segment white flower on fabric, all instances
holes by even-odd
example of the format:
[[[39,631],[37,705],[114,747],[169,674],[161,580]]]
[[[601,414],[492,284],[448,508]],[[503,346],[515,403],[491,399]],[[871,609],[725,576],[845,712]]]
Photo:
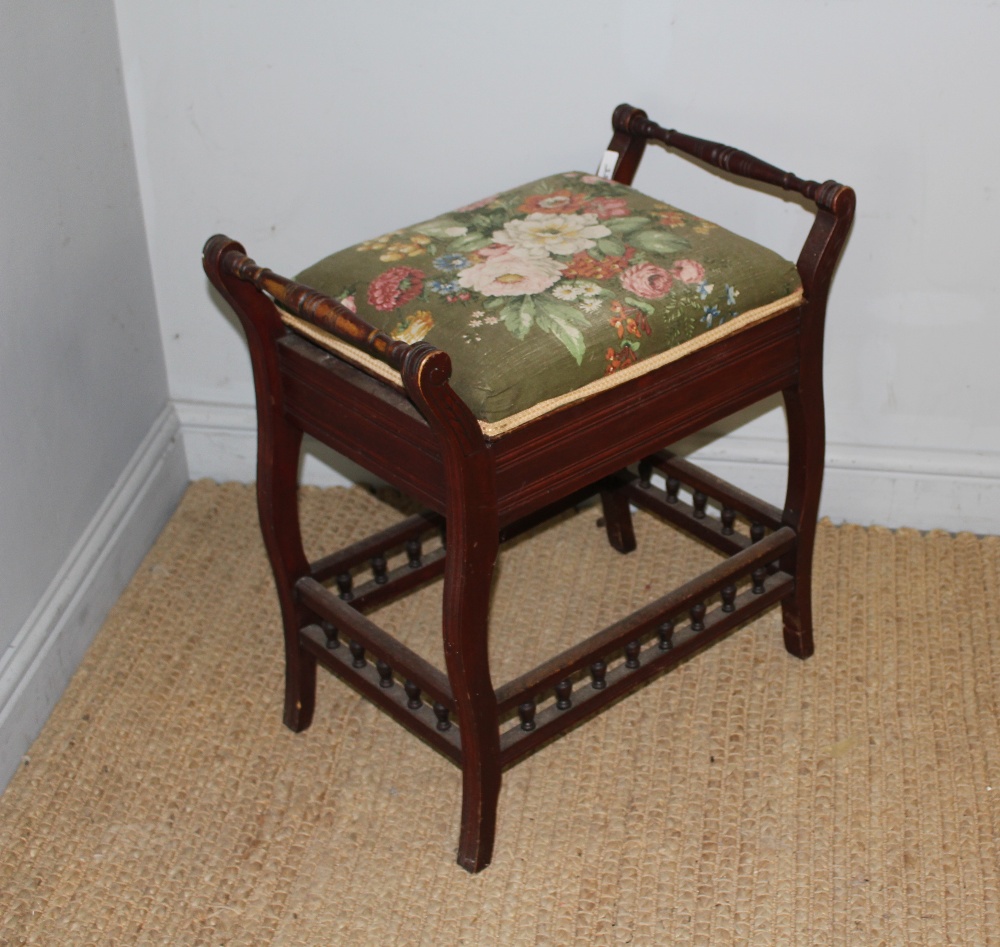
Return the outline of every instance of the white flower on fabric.
[[[506,253],[492,257],[483,262],[464,269],[457,274],[458,283],[464,288],[489,296],[505,296],[537,294],[548,288],[560,279],[562,265],[548,256],[528,255],[513,249]]]
[[[586,298],[578,307],[581,311],[587,314],[592,314],[600,310],[602,303],[600,299],[594,298]]]
[[[572,301],[576,299],[580,293],[579,289],[570,284],[564,283],[552,289],[552,295],[559,300]]]
[[[599,223],[597,215],[589,213],[569,214],[532,213],[521,219],[509,221],[502,230],[494,231],[493,238],[497,243],[511,245],[518,249],[532,253],[550,253],[558,255],[572,255],[595,246],[597,240],[611,234],[609,228]]]

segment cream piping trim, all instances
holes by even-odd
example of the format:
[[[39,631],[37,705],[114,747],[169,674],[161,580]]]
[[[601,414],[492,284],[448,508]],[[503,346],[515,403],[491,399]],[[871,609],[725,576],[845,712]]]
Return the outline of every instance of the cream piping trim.
[[[788,296],[742,314],[734,320],[724,323],[681,344],[617,372],[603,377],[564,394],[541,402],[496,422],[478,421],[480,428],[487,437],[495,438],[512,431],[553,411],[647,374],[731,335],[736,334],[799,305],[804,299],[804,292],[800,289]],[[279,310],[284,324],[310,340],[401,390],[405,390],[400,373],[379,360],[355,348],[309,322]]]

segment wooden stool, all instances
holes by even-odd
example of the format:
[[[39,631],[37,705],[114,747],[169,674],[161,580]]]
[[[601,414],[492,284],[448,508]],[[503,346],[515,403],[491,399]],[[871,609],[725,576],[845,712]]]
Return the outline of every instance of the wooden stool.
[[[829,284],[854,216],[854,192],[835,182],[807,182],[731,148],[661,128],[640,110],[622,104],[613,112],[613,138],[598,174],[557,174],[330,256],[291,281],[257,266],[238,243],[216,235],[205,246],[204,269],[245,327],[254,371],[258,421],[258,505],[283,617],[286,660],[285,723],[304,731],[313,716],[317,663],[334,673],[462,768],[463,794],[458,863],[473,873],[490,864],[502,771],[540,746],[780,601],[787,650],[802,659],[812,654],[811,565],[824,459],[822,347]],[[490,586],[499,543],[596,493],[600,494],[609,542],[622,553],[635,549],[629,505],[650,511],[725,554],[717,566],[513,680],[494,686],[487,650]],[[797,193],[816,204],[817,216],[796,263],[629,187],[648,141],[738,176]],[[303,431],[314,436],[427,507],[389,530],[310,563],[302,550],[297,500],[297,471]],[[778,391],[784,396],[789,434],[789,468],[784,508],[779,510],[668,452],[664,447]],[[365,613],[444,574],[442,634],[447,675],[373,623]],[[444,531],[447,543],[425,553],[424,538]]]

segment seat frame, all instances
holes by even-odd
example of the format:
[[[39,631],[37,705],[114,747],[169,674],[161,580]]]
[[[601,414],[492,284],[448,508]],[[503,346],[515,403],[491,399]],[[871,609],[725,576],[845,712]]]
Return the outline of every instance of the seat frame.
[[[286,666],[284,721],[295,732],[308,728],[314,713],[317,665],[327,668],[461,768],[463,783],[458,863],[472,873],[491,862],[502,772],[537,748],[779,602],[786,649],[801,659],[813,654],[811,568],[824,461],[823,334],[829,284],[854,217],[855,193],[840,183],[805,181],[738,150],[660,127],[641,110],[622,104],[613,114],[614,180],[630,185],[647,143],[655,143],[726,173],[800,195],[816,205],[816,217],[796,263],[805,292],[801,304],[645,374],[529,421],[500,437],[489,438],[450,386],[450,355],[428,344],[394,341],[333,300],[254,264],[239,244],[220,234],[206,243],[203,265],[210,280],[237,313],[246,333],[254,372],[258,426],[257,509],[283,615]],[[629,506],[647,509],[725,554],[718,565],[513,680],[494,686],[488,652],[490,588],[500,543],[557,512],[599,493],[609,541],[624,554],[636,548]],[[309,563],[300,534],[297,479],[303,433],[321,441],[427,507],[398,525]],[[778,392],[783,396],[788,423],[789,461],[785,506],[777,509],[663,449],[678,440]],[[367,612],[444,574],[442,630],[446,674],[365,617]],[[402,391],[286,328],[275,303],[399,371]],[[447,538],[437,549],[424,553],[424,539],[437,531]],[[407,561],[390,569],[387,558],[405,548]],[[370,567],[373,578],[358,585],[358,573]]]

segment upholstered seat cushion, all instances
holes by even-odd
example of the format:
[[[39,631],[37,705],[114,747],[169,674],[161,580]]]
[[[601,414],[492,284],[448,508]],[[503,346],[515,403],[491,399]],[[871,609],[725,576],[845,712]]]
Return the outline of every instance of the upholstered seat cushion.
[[[724,229],[620,184],[577,171],[554,175],[490,197],[444,215],[334,253],[300,273],[297,279],[344,303],[371,324],[411,343],[423,339],[450,353],[453,364],[452,386],[490,434],[498,435],[537,414],[672,360],[693,348],[798,304],[802,288],[795,266],[773,252]],[[294,329],[384,375],[384,366],[362,357],[326,334],[290,316],[285,319]]]

